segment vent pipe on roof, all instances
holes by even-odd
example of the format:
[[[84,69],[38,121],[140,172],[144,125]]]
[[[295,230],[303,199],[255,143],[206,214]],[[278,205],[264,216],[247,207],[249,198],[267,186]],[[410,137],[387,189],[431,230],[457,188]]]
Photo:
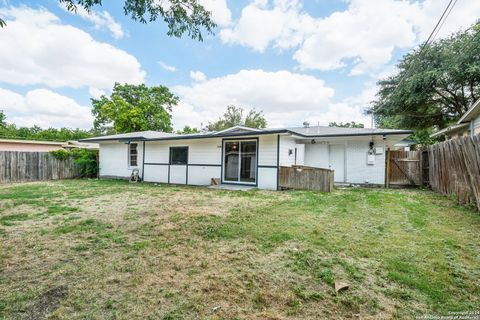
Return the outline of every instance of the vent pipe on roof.
[[[303,127],[305,128],[309,128],[309,124],[310,126],[309,122],[305,121],[303,123]]]

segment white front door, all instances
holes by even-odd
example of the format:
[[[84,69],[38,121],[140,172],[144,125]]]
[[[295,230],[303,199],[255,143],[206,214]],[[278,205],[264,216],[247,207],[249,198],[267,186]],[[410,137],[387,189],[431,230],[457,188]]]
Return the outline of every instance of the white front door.
[[[329,146],[330,151],[329,154],[329,167],[334,170],[334,182],[345,182],[345,145],[334,144]]]

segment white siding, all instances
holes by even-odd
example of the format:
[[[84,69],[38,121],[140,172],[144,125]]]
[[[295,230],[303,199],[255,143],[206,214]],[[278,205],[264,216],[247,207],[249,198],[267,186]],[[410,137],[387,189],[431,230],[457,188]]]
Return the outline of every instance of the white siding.
[[[281,136],[280,139],[280,157],[279,161],[281,166],[290,166],[295,164],[295,150],[296,142],[295,138],[288,136]],[[288,153],[291,151],[291,154]]]
[[[198,139],[146,142],[145,159],[145,181],[166,183],[169,179],[168,174],[168,165],[158,165],[160,164],[168,164],[169,160],[169,148],[176,146],[185,146],[189,147],[188,184],[197,185],[209,185],[212,178],[221,178],[222,150],[222,138],[213,138],[211,139]],[[259,166],[276,166],[277,162],[277,135],[258,136],[259,162]],[[276,189],[276,168],[259,168],[258,170],[258,187],[264,189]],[[170,166],[170,183],[185,183],[186,179],[186,170],[181,167]],[[238,137],[239,140],[248,139],[251,137]],[[157,165],[148,165],[148,163],[156,163]],[[235,137],[229,137],[229,139],[235,139]]]
[[[330,168],[335,159],[330,159],[330,145],[336,145],[340,144],[345,145],[345,163],[344,174],[345,182],[363,184],[367,183],[372,184],[384,184],[385,168],[385,153],[386,147],[381,138],[376,138],[375,142],[375,146],[384,148],[383,154],[375,155],[375,165],[367,165],[367,154],[369,149],[370,137],[351,137],[349,138],[339,138],[321,141],[319,139],[315,144],[305,141],[305,165],[310,166],[324,168]]]
[[[480,114],[479,116],[472,120],[472,133],[473,135],[477,135],[480,134]]]
[[[275,168],[264,168],[260,167],[259,169],[258,167],[258,188],[263,189],[276,190],[277,186],[277,169]]]
[[[211,182],[211,178],[220,178],[221,174],[221,138],[213,138],[211,139],[196,139],[146,142],[145,155],[145,174],[144,179],[149,182],[174,183],[184,184],[187,180],[187,171],[186,166],[170,166],[170,178],[168,174],[168,165],[158,165],[159,164],[169,164],[169,157],[170,147],[174,147],[185,146],[189,148],[188,153],[188,184],[199,185],[209,185]],[[214,167],[210,166],[193,166],[189,164],[200,165],[219,165]],[[157,165],[148,165],[148,163],[156,163]]]
[[[304,161],[306,166],[318,167],[319,168],[329,168],[329,147],[328,143],[318,142],[314,144],[308,143],[305,144],[305,159]]]
[[[170,178],[169,182],[173,184],[186,184],[187,182],[187,166],[185,165],[170,165]]]
[[[99,144],[100,147],[99,152],[100,172],[100,176],[122,177],[126,178],[130,177],[132,170],[135,168],[139,169],[141,174],[142,166],[143,142],[138,142],[137,147],[138,155],[137,166],[133,167],[130,167],[128,161],[128,151],[129,145],[124,143],[114,142],[103,142]]]
[[[259,166],[277,166],[277,135],[264,135],[259,137],[259,147],[258,145],[259,153],[259,160],[258,162]]]
[[[168,165],[145,165],[144,170],[145,170],[144,179],[145,181],[150,182],[168,183]]]
[[[375,184],[384,184],[385,170],[385,152],[379,155],[375,155],[375,165],[367,165],[367,155],[369,148],[369,144],[370,140],[366,140],[354,141],[350,141],[347,143],[346,156],[347,167],[346,168],[346,182],[364,184],[364,183]],[[377,141],[375,146],[382,147],[386,150],[385,144]]]
[[[188,184],[195,185],[211,185],[211,178],[221,178],[221,166],[189,166],[188,171]]]

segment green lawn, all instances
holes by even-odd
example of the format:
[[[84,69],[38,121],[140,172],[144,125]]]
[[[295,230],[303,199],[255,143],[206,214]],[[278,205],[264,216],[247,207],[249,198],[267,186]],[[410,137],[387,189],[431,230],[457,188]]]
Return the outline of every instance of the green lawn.
[[[480,311],[480,214],[458,206],[448,199],[427,191],[371,189],[341,189],[329,194],[295,191],[277,192],[255,191],[224,191],[201,188],[129,183],[121,181],[72,180],[0,186],[0,318],[55,319],[241,319],[354,318],[371,319],[406,318],[427,314],[446,315],[453,311]],[[347,291],[336,293],[333,286],[337,280],[351,284]]]

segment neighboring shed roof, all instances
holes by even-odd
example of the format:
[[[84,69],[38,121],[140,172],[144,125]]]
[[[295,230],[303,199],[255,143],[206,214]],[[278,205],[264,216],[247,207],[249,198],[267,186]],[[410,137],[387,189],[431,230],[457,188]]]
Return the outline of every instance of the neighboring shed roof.
[[[30,140],[15,139],[0,139],[0,142],[3,143],[27,144],[44,145],[54,145],[61,146],[66,143],[65,142],[51,141]]]
[[[459,124],[455,124],[446,128],[443,129],[433,134],[431,134],[432,139],[433,138],[441,136],[445,134],[452,133],[456,132],[469,127],[469,124],[467,123],[461,123]]]
[[[448,133],[452,133],[459,130],[467,128],[469,125],[468,123],[474,119],[480,116],[480,99],[478,99],[457,122],[457,123],[441,130],[431,135],[431,137],[438,137]]]
[[[459,124],[462,123],[468,122],[480,116],[480,99],[478,99],[467,111],[460,119],[457,123]]]
[[[410,134],[414,131],[406,130],[384,129],[356,128],[345,128],[321,126],[284,128],[262,129],[251,129],[237,126],[218,132],[206,132],[191,134],[177,134],[152,131],[147,131],[113,135],[84,139],[79,141],[86,142],[117,141],[147,141],[166,140],[193,139],[217,137],[242,136],[250,136],[270,134],[292,134],[297,136],[309,138],[314,137],[358,136]]]

